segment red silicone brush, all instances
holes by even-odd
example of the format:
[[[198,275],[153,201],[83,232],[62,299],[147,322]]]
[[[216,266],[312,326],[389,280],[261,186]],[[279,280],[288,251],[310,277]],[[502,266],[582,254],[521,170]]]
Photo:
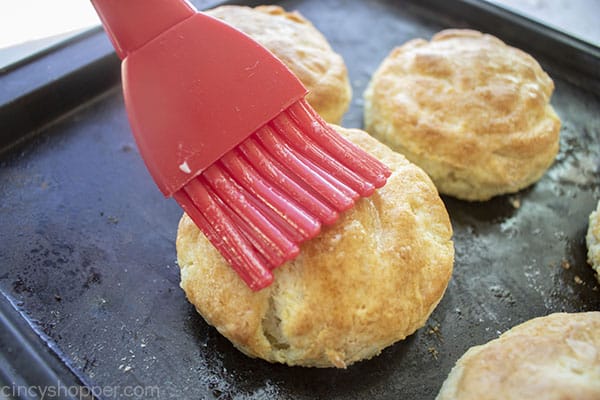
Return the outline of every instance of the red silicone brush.
[[[368,196],[385,183],[390,172],[387,167],[341,136],[324,122],[304,100],[307,91],[289,69],[271,53],[246,35],[222,22],[197,11],[187,2],[180,0],[92,0],[122,63],[123,91],[131,127],[146,165],[163,194],[174,198],[248,285],[255,290],[268,286],[274,279],[270,270],[297,256],[299,244],[317,235],[323,224],[331,224],[361,196]]]

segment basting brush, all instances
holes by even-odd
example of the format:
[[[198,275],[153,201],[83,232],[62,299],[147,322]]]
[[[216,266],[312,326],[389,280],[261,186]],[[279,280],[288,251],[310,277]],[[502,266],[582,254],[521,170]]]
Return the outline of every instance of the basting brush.
[[[385,165],[337,133],[305,101],[306,89],[288,68],[270,52],[245,34],[219,20],[197,11],[184,0],[91,0],[118,55],[122,60],[122,85],[129,121],[141,154],[158,187],[165,196],[173,197],[251,289],[258,290],[269,285],[273,279],[272,270],[298,255],[301,243],[318,235],[323,224],[332,224],[361,197],[366,197],[385,184],[391,172]]]

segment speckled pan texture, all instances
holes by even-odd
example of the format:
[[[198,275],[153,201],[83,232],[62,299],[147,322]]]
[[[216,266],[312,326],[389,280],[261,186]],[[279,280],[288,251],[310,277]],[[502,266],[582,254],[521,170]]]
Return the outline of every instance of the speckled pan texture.
[[[17,304],[22,313],[72,368],[98,387],[158,386],[159,394],[145,399],[261,399],[294,400],[433,399],[456,362],[469,347],[488,342],[514,326],[532,318],[557,312],[600,311],[600,292],[593,270],[587,265],[586,234],[589,216],[600,198],[600,93],[592,93],[596,81],[576,75],[568,65],[558,65],[538,52],[540,40],[525,40],[531,32],[508,21],[486,25],[482,13],[470,13],[463,2],[446,0],[435,3],[423,2],[345,0],[309,1],[296,0],[276,3],[289,10],[297,9],[319,29],[347,66],[354,97],[341,125],[350,128],[363,126],[363,93],[375,69],[393,48],[415,37],[429,38],[444,28],[473,28],[493,34],[515,46],[503,32],[514,32],[556,84],[551,103],[562,121],[560,151],[554,163],[537,183],[513,195],[496,197],[489,201],[472,203],[442,196],[454,231],[455,259],[453,275],[444,296],[422,329],[369,360],[358,362],[344,370],[289,367],[246,357],[197,314],[179,287],[180,275],[176,262],[175,241],[181,210],[174,202],[164,200],[145,169],[132,138],[119,86],[98,96],[95,101],[65,113],[64,118],[40,130],[37,136],[13,152],[0,154],[0,290]],[[439,12],[444,3],[461,17],[457,20]]]

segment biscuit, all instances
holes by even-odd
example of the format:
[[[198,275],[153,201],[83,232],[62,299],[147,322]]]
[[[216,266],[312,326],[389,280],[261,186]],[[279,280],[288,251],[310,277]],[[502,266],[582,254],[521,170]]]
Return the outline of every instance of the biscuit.
[[[333,123],[339,123],[343,115],[348,109],[352,94],[346,67],[344,61],[340,55],[334,52],[325,38],[314,26],[298,12],[289,13],[279,6],[260,6],[253,8],[242,6],[222,6],[206,11],[206,13],[222,20],[242,31],[264,46],[277,56],[301,81],[309,91],[306,98],[310,105],[327,121]]]
[[[599,200],[596,210],[591,213],[589,217],[589,223],[586,237],[586,241],[588,252],[587,254],[588,262],[596,272],[596,277],[600,283],[600,202]]]
[[[521,50],[508,46],[493,36],[470,30],[445,30],[435,35],[430,42],[420,39],[412,40],[392,51],[374,74],[365,93],[365,130],[424,169],[430,176],[440,192],[466,200],[486,200],[496,195],[515,192],[539,180],[555,158],[559,147],[560,121],[549,101],[554,88],[553,82],[532,57]]]
[[[451,276],[454,254],[452,230],[447,212],[432,182],[422,170],[362,131],[333,126],[343,135],[388,165],[393,172],[386,185],[367,198],[362,198],[332,226],[324,227],[320,235],[302,244],[299,257],[275,269],[274,284],[256,293],[249,289],[185,214],[180,222],[176,241],[178,260],[181,271],[181,285],[189,300],[203,317],[240,350],[249,356],[291,365],[343,368],[357,361],[375,356],[384,348],[410,335],[423,325],[442,297]]]
[[[444,383],[436,399],[441,400],[541,399],[548,400],[591,400],[600,398],[600,312],[589,312],[572,314],[558,313],[530,320],[507,331],[498,338],[480,346],[472,347],[460,358]]]

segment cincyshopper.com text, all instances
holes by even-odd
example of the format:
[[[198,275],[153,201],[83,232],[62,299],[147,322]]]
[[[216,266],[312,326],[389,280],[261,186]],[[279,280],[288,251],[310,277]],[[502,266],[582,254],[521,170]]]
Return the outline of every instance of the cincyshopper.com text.
[[[150,399],[154,398],[156,399],[160,398],[160,390],[158,386],[143,386],[139,385],[135,386],[66,386],[59,383],[58,385],[36,386],[0,386],[0,397],[16,398],[29,397],[44,400],[60,397],[65,397],[80,400],[90,400],[94,398]]]

